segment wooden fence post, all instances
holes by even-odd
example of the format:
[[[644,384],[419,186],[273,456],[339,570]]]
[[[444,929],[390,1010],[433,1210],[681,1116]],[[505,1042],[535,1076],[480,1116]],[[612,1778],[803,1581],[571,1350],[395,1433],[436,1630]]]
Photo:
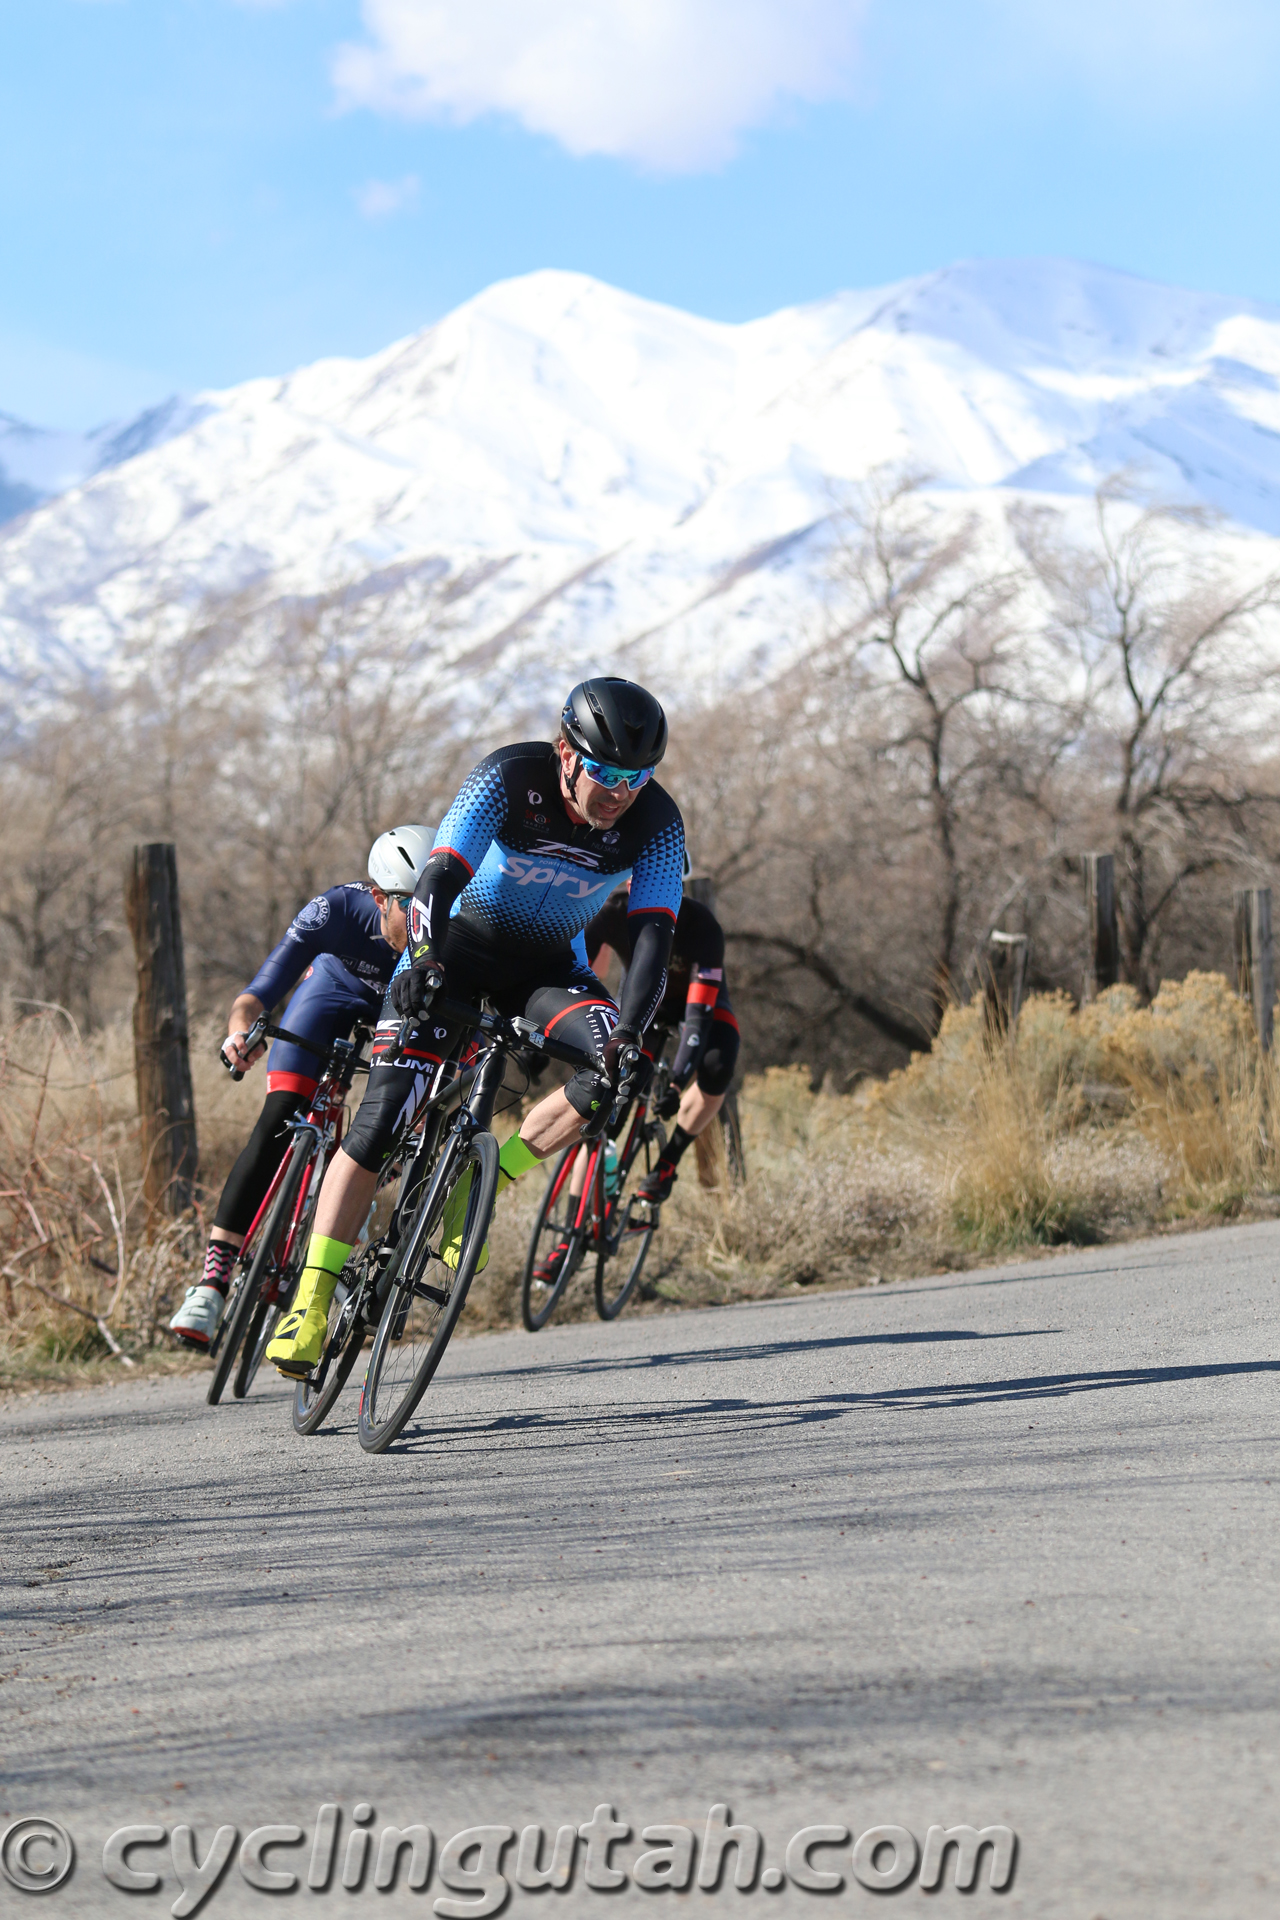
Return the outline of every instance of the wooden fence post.
[[[982,968],[984,1036],[989,1049],[1015,1035],[1023,997],[1030,941],[1026,935],[993,930]]]
[[[197,1144],[189,1054],[187,1005],[176,857],[173,843],[154,843],[135,847],[125,877],[125,907],[137,962],[137,994],[134,1010],[135,1060],[144,1167],[144,1193],[150,1210],[178,1214],[191,1204],[197,1168]]]
[[[1272,1046],[1275,991],[1275,982],[1270,887],[1235,890],[1234,897],[1234,948],[1239,991],[1252,1001],[1256,1029],[1262,1051],[1269,1051]]]
[[[1101,992],[1116,983],[1119,977],[1119,949],[1113,854],[1090,852],[1083,856],[1089,938],[1089,947],[1081,1003],[1090,1003]]]

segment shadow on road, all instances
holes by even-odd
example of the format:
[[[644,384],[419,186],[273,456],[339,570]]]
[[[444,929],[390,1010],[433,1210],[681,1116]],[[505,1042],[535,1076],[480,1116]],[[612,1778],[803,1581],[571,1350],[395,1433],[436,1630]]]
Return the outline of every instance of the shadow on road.
[[[1012,1340],[1058,1334],[1063,1329],[1054,1327],[979,1332],[968,1329],[913,1330],[894,1333],[836,1335],[803,1339],[761,1341],[659,1352],[621,1353],[557,1362],[448,1373],[450,1383],[491,1381],[525,1377],[544,1378],[566,1377],[577,1378],[657,1369],[751,1361],[772,1362],[790,1357],[863,1347],[931,1345],[937,1343]]]
[[[870,1409],[937,1410],[1068,1397],[1088,1393],[1181,1384],[1242,1376],[1280,1373],[1280,1361],[1260,1360],[1187,1367],[1159,1367],[1032,1376],[885,1389],[871,1392],[824,1392],[807,1397],[765,1401],[741,1397],[669,1401],[637,1407],[550,1408],[500,1415],[473,1422],[452,1421],[436,1427],[412,1426],[393,1451],[413,1452],[449,1442],[507,1432],[545,1435],[558,1445],[599,1444],[602,1427],[645,1431],[655,1426],[712,1429],[720,1423],[737,1434],[745,1429],[768,1430],[836,1421]]]

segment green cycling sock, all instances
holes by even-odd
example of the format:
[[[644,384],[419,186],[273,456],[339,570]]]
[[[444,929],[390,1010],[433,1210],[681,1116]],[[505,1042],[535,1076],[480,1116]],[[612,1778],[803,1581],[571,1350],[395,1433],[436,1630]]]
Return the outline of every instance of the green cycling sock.
[[[353,1249],[354,1243],[348,1243],[313,1232],[309,1243],[305,1265],[306,1269],[318,1268],[322,1271],[335,1274],[339,1273]]]
[[[499,1191],[506,1184],[513,1183],[529,1170],[542,1164],[542,1157],[533,1153],[518,1133],[509,1137],[502,1147],[499,1156]]]

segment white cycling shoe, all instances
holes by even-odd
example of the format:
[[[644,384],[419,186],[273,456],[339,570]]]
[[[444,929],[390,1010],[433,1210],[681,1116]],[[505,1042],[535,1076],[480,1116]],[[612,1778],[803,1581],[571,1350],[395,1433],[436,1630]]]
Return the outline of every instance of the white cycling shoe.
[[[197,1284],[188,1287],[182,1304],[169,1323],[169,1327],[184,1343],[200,1349],[207,1349],[219,1327],[226,1303],[224,1296],[213,1285]]]

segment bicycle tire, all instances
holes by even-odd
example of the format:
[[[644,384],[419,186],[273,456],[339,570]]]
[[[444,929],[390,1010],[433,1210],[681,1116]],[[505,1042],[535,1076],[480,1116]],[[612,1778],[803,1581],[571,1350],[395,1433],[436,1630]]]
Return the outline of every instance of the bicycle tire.
[[[254,1255],[243,1277],[220,1348],[217,1364],[206,1397],[209,1404],[217,1404],[231,1375],[240,1345],[253,1318],[266,1272],[274,1256],[274,1250],[289,1221],[304,1167],[312,1149],[305,1136],[299,1136],[291,1149],[293,1160],[286,1172],[259,1237]]]
[[[586,1225],[576,1228],[567,1222],[578,1212],[578,1201],[566,1196],[569,1182],[567,1171],[581,1149],[571,1144],[561,1155],[548,1179],[547,1186],[531,1236],[522,1277],[521,1306],[523,1323],[529,1332],[539,1331],[546,1325],[581,1263],[587,1232]],[[544,1296],[535,1303],[534,1294],[540,1284],[533,1279],[544,1235],[554,1248],[562,1234],[568,1249],[552,1287],[540,1287]],[[565,1206],[565,1217],[557,1221],[550,1216],[560,1211],[562,1201]]]
[[[260,1365],[261,1359],[279,1317],[279,1310],[276,1304],[260,1297],[256,1303],[249,1327],[240,1348],[239,1359],[232,1382],[232,1394],[234,1399],[244,1399]]]
[[[736,1092],[729,1092],[720,1110],[719,1121],[722,1129],[729,1184],[737,1188],[745,1185],[747,1180],[747,1168],[737,1096]]]
[[[497,1188],[500,1152],[491,1132],[481,1131],[464,1144],[456,1138],[448,1142],[420,1211],[403,1244],[404,1251],[389,1286],[360,1398],[358,1434],[362,1449],[373,1454],[387,1450],[410,1419],[439,1364],[461,1311],[489,1231]],[[471,1176],[456,1268],[447,1267],[429,1247],[429,1236],[439,1225],[448,1200],[469,1169]],[[431,1284],[421,1277],[430,1270]]]
[[[318,1192],[318,1183],[313,1181],[308,1200],[294,1238],[289,1264],[276,1287],[274,1300],[269,1301],[259,1298],[251,1325],[244,1341],[232,1388],[234,1398],[244,1399],[259,1369],[267,1347],[281,1318],[291,1307],[305,1264],[305,1257],[310,1236],[306,1227]]]
[[[369,1332],[376,1328],[377,1320],[366,1316],[372,1301],[362,1299],[367,1281],[383,1288],[392,1257],[386,1254],[386,1237],[379,1234],[346,1262],[330,1304],[324,1351],[319,1369],[297,1381],[292,1410],[294,1430],[305,1436],[317,1431],[335,1404],[356,1363]],[[410,1207],[427,1192],[439,1152],[442,1123],[438,1113],[430,1118],[429,1129],[404,1166],[397,1206]],[[361,1300],[353,1316],[347,1314],[348,1301]],[[336,1351],[329,1352],[333,1340],[340,1342]],[[317,1389],[317,1373],[324,1377]]]
[[[338,1399],[355,1365],[369,1330],[363,1316],[357,1312],[343,1330],[342,1321],[357,1284],[353,1275],[353,1285],[348,1289],[341,1280],[330,1305],[330,1329],[326,1336],[327,1367],[324,1372],[323,1384],[317,1391],[313,1376],[306,1376],[296,1382],[292,1414],[294,1428],[300,1435],[310,1435],[318,1430]],[[340,1331],[341,1343],[336,1352],[328,1354],[329,1344]]]
[[[621,1171],[617,1191],[600,1210],[603,1217],[595,1273],[595,1301],[598,1316],[607,1322],[617,1318],[635,1291],[657,1227],[660,1210],[658,1205],[640,1198],[634,1189],[656,1164],[661,1142],[665,1137],[660,1128],[647,1125],[641,1131],[635,1150]],[[603,1182],[603,1169],[597,1178]]]

